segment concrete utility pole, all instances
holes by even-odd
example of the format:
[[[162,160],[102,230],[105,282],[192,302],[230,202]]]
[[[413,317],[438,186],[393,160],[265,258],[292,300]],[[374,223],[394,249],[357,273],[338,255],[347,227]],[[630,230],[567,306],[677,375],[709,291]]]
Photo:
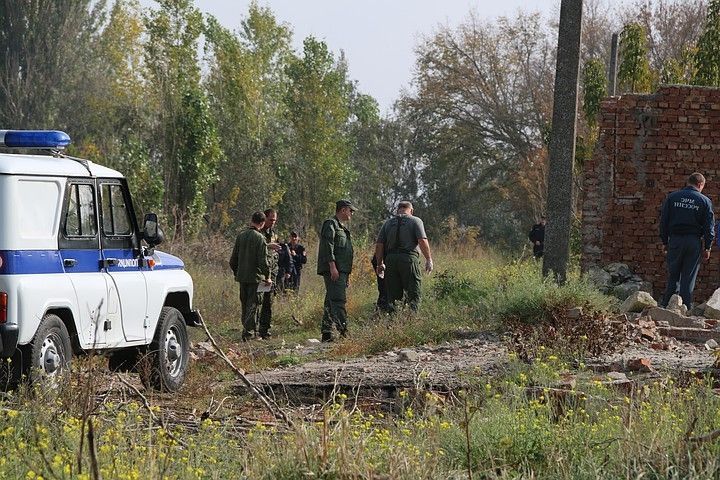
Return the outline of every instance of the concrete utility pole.
[[[610,96],[615,96],[616,92],[617,80],[617,71],[618,49],[618,33],[613,33],[611,39],[611,49],[609,67],[609,86],[608,91]]]
[[[546,277],[552,272],[559,283],[564,283],[566,279],[572,214],[573,168],[575,152],[578,82],[583,0],[562,0],[561,4],[554,95],[554,101],[551,136],[549,147],[549,167],[546,234],[543,267],[543,273]]]

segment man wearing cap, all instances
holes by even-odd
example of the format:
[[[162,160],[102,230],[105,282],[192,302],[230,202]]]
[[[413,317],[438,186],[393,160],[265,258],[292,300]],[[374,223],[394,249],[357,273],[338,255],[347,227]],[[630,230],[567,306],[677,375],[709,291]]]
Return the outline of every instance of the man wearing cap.
[[[333,341],[332,326],[335,325],[340,336],[345,336],[347,332],[346,291],[353,261],[353,249],[350,232],[345,224],[351,218],[355,208],[349,200],[338,200],[336,204],[336,212],[334,217],[324,221],[322,226],[319,240],[317,273],[323,276],[326,290],[324,305],[324,311],[321,325],[322,341],[327,342]]]
[[[413,216],[413,207],[410,201],[401,201],[397,209],[397,215],[385,222],[380,230],[376,243],[375,258],[378,266],[377,271],[378,276],[384,273],[386,287],[390,308],[394,309],[394,302],[402,299],[405,294],[406,300],[412,310],[417,311],[420,299],[421,273],[419,261],[419,251],[425,258],[425,272],[430,273],[433,269],[433,262],[429,245],[422,220],[418,217]]]
[[[237,236],[229,263],[234,275],[235,280],[239,283],[243,330],[242,335],[243,342],[249,340],[254,337],[256,326],[256,309],[261,302],[261,294],[257,292],[260,282],[267,286],[272,284],[271,275],[267,260],[267,248],[265,239],[259,230],[264,226],[265,216],[262,212],[256,212],[252,215],[250,225]]]

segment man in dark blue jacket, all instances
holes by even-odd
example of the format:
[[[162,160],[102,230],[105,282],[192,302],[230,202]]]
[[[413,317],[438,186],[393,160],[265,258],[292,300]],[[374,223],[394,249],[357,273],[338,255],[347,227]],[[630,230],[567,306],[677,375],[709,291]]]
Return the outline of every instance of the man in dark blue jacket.
[[[668,274],[667,287],[661,302],[661,306],[666,306],[671,296],[679,291],[684,305],[691,309],[692,295],[702,255],[705,261],[709,260],[714,237],[714,212],[711,200],[701,193],[705,185],[705,177],[699,173],[693,173],[688,179],[686,187],[671,193],[667,196],[662,206],[660,222],[660,235],[666,254]]]

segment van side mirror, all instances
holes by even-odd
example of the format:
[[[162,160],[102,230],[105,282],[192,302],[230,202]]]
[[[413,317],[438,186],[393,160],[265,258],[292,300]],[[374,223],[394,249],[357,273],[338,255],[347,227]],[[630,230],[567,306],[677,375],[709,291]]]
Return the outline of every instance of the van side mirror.
[[[156,214],[152,213],[147,213],[144,218],[143,233],[143,238],[151,248],[161,243],[164,239],[164,235],[158,224],[158,218]]]

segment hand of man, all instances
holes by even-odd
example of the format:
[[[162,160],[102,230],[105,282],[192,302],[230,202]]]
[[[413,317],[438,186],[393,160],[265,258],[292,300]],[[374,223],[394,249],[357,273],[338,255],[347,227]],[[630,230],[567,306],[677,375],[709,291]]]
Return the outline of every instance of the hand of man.
[[[704,260],[707,261],[710,259],[711,250],[705,250],[704,253]]]
[[[270,279],[266,279],[264,282],[265,285],[269,286],[273,284],[273,281]]]
[[[385,270],[385,265],[383,264],[379,264],[376,269],[376,275],[382,278],[383,278]]]
[[[535,241],[535,245],[540,245],[540,241]]]
[[[267,244],[268,247],[276,251],[277,252],[281,250],[281,248],[280,244],[273,242]]]
[[[429,259],[426,259],[425,269],[426,273],[430,273],[433,271],[434,263],[433,265],[433,261],[431,258],[427,258]]]
[[[290,276],[290,273],[286,273],[285,272],[284,277],[286,280],[290,278],[291,274]]]
[[[337,281],[339,277],[339,272],[337,269],[336,265],[333,261],[331,264],[330,262],[330,277],[333,282]]]

